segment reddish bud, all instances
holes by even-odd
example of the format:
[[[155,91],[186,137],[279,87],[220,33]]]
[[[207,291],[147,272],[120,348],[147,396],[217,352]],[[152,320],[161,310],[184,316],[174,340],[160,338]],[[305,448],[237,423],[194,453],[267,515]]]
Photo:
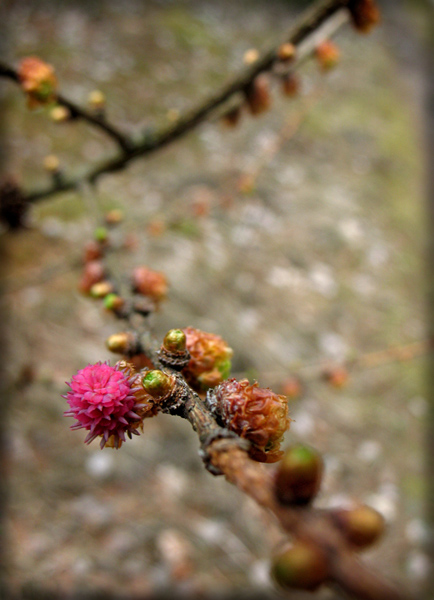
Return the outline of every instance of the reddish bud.
[[[289,73],[282,77],[282,90],[283,94],[289,97],[295,96],[299,93],[300,89],[300,79],[294,73]]]
[[[296,541],[293,545],[281,554],[275,557],[272,562],[271,575],[278,585],[286,589],[291,588],[307,590],[311,591],[317,589],[321,584],[325,582],[328,576],[328,566],[326,557],[320,549],[310,544],[300,541]]]
[[[215,334],[205,332],[191,327],[188,327],[183,330],[186,336],[186,345],[191,357],[189,362],[182,372],[188,384],[195,390],[200,392],[216,386],[229,376],[231,367],[231,358],[234,352],[221,337]]]
[[[335,67],[339,60],[340,54],[338,47],[328,39],[320,44],[316,48],[316,55],[319,65],[325,72]]]
[[[21,60],[18,69],[18,76],[23,90],[27,96],[27,104],[30,109],[49,104],[55,101],[56,97],[57,80],[55,76],[53,67],[37,57],[31,56]]]
[[[301,395],[303,390],[301,381],[296,377],[289,377],[283,382],[282,389],[283,394],[288,398],[288,400],[297,398]]]
[[[93,240],[86,243],[85,247],[84,258],[84,262],[88,263],[87,262],[99,259],[103,256],[103,248],[99,243]]]
[[[259,75],[246,87],[245,92],[246,103],[251,114],[255,116],[267,111],[271,105],[271,94],[270,94],[268,78],[264,75]]]
[[[86,263],[83,272],[79,285],[79,290],[83,293],[88,294],[94,284],[98,283],[104,280],[105,276],[105,270],[104,266],[102,262],[98,260],[93,260]]]
[[[133,271],[132,280],[132,285],[135,292],[152,298],[157,305],[166,297],[168,286],[166,277],[163,273],[154,271],[146,267],[138,267]]]
[[[325,371],[324,376],[325,380],[332,386],[336,388],[340,388],[344,387],[347,383],[349,378],[349,374],[347,370],[343,367],[335,367]]]
[[[350,544],[354,545],[359,549],[365,548],[375,543],[384,533],[385,523],[383,516],[371,507],[365,505],[361,505],[351,509],[339,509],[335,510],[331,513],[333,519]]]
[[[286,451],[277,471],[275,479],[275,494],[278,500],[283,504],[305,505],[312,501],[316,495],[320,487],[323,469],[323,463],[319,454],[312,448],[302,445],[298,445],[290,448]]]
[[[367,33],[371,31],[371,29],[379,23],[381,17],[379,8],[374,0],[351,0],[348,5],[348,8],[350,12],[352,22],[355,28],[362,33]]]
[[[250,457],[256,461],[270,463],[278,461],[283,454],[279,447],[285,432],[289,427],[290,421],[286,398],[273,392],[269,389],[259,388],[257,382],[251,385],[247,379],[239,381],[235,379],[228,379],[214,389],[209,391],[207,397],[207,404],[222,426],[225,427],[251,442],[249,453]]]

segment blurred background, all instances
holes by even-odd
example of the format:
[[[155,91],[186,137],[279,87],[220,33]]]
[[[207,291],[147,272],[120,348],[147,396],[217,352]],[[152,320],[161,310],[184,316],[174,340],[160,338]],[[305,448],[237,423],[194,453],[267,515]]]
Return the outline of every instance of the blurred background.
[[[423,438],[428,409],[423,372],[425,222],[424,76],[422,48],[427,29],[423,2],[383,2],[383,25],[364,37],[345,25],[335,38],[341,52],[340,64],[326,76],[312,60],[301,68],[301,94],[290,100],[274,88],[272,110],[259,118],[246,116],[234,131],[210,122],[151,157],[137,160],[124,171],[102,177],[96,188],[60,195],[34,205],[25,230],[2,233],[3,387],[4,554],[3,581],[9,590],[26,598],[78,595],[109,598],[208,597],[284,597],[269,580],[269,558],[283,538],[274,521],[229,484],[205,471],[198,455],[198,442],[188,423],[163,414],[146,423],[145,433],[116,451],[83,445],[84,433],[69,431],[70,420],[64,419],[66,380],[89,363],[111,358],[103,342],[120,327],[102,308],[77,292],[83,246],[109,209],[123,209],[130,245],[112,264],[121,277],[141,263],[166,274],[171,284],[169,298],[152,320],[154,333],[161,338],[169,328],[191,326],[221,335],[234,350],[233,371],[279,393],[290,390],[295,377],[302,384],[289,400],[292,424],[284,445],[303,440],[323,453],[326,469],[318,506],[338,506],[357,498],[383,513],[389,526],[381,543],[365,554],[365,561],[420,594],[430,565],[422,546],[426,544]],[[84,106],[91,91],[99,88],[107,97],[107,116],[130,134],[150,132],[201,101],[243,68],[243,57],[249,49],[265,50],[279,41],[308,2],[245,0],[171,0],[72,2],[10,2],[4,8],[3,60],[16,65],[23,56],[36,55],[54,66],[63,94]],[[66,173],[79,172],[117,150],[112,141],[82,122],[54,123],[46,110],[28,111],[21,91],[10,82],[1,81],[5,173],[14,175],[27,190],[50,184],[43,157],[55,153]],[[323,374],[346,366],[344,375],[333,385]],[[326,600],[334,594],[324,589],[316,597]]]

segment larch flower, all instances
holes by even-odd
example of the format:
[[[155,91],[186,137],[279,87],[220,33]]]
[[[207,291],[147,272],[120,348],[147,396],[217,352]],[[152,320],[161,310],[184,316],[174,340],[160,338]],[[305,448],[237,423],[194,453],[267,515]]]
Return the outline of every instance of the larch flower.
[[[84,443],[91,443],[96,437],[101,436],[101,449],[106,445],[117,448],[126,440],[125,433],[130,439],[132,434],[138,435],[137,429],[145,418],[156,413],[152,399],[144,391],[140,384],[140,377],[135,372],[133,366],[120,360],[113,368],[107,363],[100,363],[92,364],[78,371],[68,384],[71,389],[64,397],[71,408],[63,414],[74,417],[77,421],[70,429],[85,429],[89,431]]]
[[[132,276],[132,284],[133,290],[137,293],[151,298],[155,303],[158,306],[160,302],[166,298],[168,289],[168,285],[167,280],[164,274],[160,272],[154,271],[145,266],[141,266],[134,269]]]
[[[32,109],[41,106],[49,104],[56,100],[57,80],[52,66],[35,56],[30,56],[22,59],[19,65],[18,72],[18,76],[23,90],[27,96],[28,107]]]
[[[182,329],[186,336],[186,345],[187,349],[190,353],[191,357],[189,362],[182,372],[188,384],[197,392],[203,392],[217,385],[229,376],[231,368],[231,358],[234,352],[221,337],[215,334],[206,332],[190,327]]]
[[[272,463],[282,459],[283,453],[280,448],[284,433],[288,429],[291,420],[288,415],[288,408],[285,396],[276,394],[268,388],[259,388],[257,383],[252,384],[246,379],[238,381],[232,377],[207,393],[206,402],[220,424],[251,442],[249,454],[252,459],[261,462]]]

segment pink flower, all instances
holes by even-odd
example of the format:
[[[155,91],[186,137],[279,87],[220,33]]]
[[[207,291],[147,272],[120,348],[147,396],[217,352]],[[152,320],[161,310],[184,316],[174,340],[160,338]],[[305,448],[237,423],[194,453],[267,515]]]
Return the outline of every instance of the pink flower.
[[[137,404],[141,389],[135,383],[138,375],[131,375],[131,371],[118,365],[113,367],[106,363],[99,362],[88,366],[78,372],[68,384],[71,390],[63,397],[67,399],[70,409],[63,414],[74,417],[77,421],[70,429],[79,429],[83,428],[89,431],[84,443],[90,443],[98,436],[102,436],[101,449],[108,443],[116,448],[120,447],[125,438],[125,432],[131,439],[131,434],[138,435],[137,428],[141,423],[142,418],[136,411],[140,413],[145,404]]]

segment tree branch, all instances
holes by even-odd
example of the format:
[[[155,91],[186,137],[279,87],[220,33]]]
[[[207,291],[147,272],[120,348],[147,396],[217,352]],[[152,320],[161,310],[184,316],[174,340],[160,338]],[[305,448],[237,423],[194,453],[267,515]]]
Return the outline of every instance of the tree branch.
[[[102,129],[117,140],[122,149],[121,153],[114,157],[104,160],[97,166],[85,173],[74,177],[62,177],[60,181],[53,181],[51,185],[43,189],[28,192],[25,196],[26,201],[32,203],[60,193],[75,189],[85,182],[95,183],[101,175],[122,170],[133,160],[150,155],[182,137],[215,114],[217,110],[237,95],[243,93],[259,74],[271,70],[275,64],[279,62],[278,51],[280,43],[267,52],[213,96],[169,126],[154,134],[146,135],[142,141],[134,143],[126,138],[106,122],[84,111],[61,95],[59,99],[72,113]],[[347,6],[350,0],[322,0],[305,13],[301,17],[281,43],[288,42],[298,47],[339,11]],[[18,81],[16,73],[8,66],[0,65],[0,75]],[[297,59],[291,69],[301,62]],[[338,21],[336,28],[341,25],[343,21]]]

